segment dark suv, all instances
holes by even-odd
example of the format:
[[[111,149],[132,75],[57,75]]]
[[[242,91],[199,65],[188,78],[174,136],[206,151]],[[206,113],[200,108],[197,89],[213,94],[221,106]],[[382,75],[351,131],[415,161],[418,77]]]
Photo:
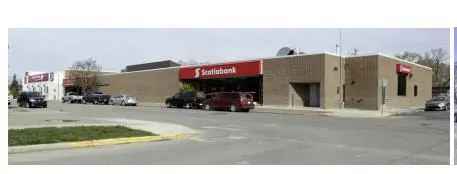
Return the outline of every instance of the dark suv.
[[[83,95],[82,102],[85,104],[89,103],[96,104],[109,104],[109,101],[111,97],[110,95],[104,94],[101,92],[92,92],[94,93],[90,93],[84,96]]]
[[[254,106],[253,97],[251,93],[243,92],[219,92],[217,93],[212,93],[213,97],[210,98],[205,101],[205,106],[204,106],[206,110],[219,109],[228,110],[233,112],[240,111],[249,112],[250,109],[254,109]]]
[[[165,101],[166,106],[169,107],[188,108],[188,109],[193,108],[201,108],[203,107],[202,103],[205,99],[205,95],[203,93],[199,92],[180,92],[171,97],[168,97]]]
[[[21,92],[19,96],[18,97],[17,102],[20,107],[28,107],[26,108],[38,107],[47,108],[47,101],[46,101],[44,96],[37,92]]]

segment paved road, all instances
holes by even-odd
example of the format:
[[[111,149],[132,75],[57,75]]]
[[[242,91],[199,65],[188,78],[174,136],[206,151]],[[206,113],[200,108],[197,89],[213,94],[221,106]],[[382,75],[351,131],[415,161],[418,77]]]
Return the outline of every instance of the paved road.
[[[341,118],[324,116],[316,112],[310,112],[302,114],[282,114],[254,112],[246,113],[235,113],[214,111],[210,112],[197,110],[171,109],[156,107],[128,107],[93,105],[67,104],[50,104],[50,108],[45,111],[41,109],[35,109],[27,112],[19,111],[13,107],[9,112],[9,125],[35,124],[37,119],[80,119],[89,117],[98,118],[119,118],[165,122],[180,124],[200,131],[199,136],[189,139],[183,140],[117,145],[92,148],[25,153],[19,154],[9,154],[9,164],[449,164],[449,131],[448,112],[433,112],[421,113],[385,118]]]

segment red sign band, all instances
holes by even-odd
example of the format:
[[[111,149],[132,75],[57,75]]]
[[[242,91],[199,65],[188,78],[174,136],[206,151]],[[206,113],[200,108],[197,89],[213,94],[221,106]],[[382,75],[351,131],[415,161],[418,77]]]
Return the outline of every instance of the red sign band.
[[[32,75],[28,76],[28,83],[38,82],[47,81],[49,80],[49,73],[43,73],[45,74],[40,74]]]
[[[231,63],[211,65],[206,65],[180,68],[179,73],[179,79],[201,79],[222,78],[241,77],[252,76],[256,76],[261,75],[261,60],[256,60],[254,61],[247,61],[243,62]]]

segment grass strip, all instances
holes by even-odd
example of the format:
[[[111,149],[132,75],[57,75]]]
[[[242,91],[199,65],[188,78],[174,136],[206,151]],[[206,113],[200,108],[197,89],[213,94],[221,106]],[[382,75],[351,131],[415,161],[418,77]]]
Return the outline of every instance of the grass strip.
[[[8,129],[8,146],[30,145],[37,144],[47,144],[65,142],[69,142],[90,140],[94,140],[116,138],[134,137],[149,136],[153,136],[158,135],[152,133],[140,130],[132,129],[127,127],[121,126],[79,126],[75,127],[49,127],[37,128],[15,129]]]

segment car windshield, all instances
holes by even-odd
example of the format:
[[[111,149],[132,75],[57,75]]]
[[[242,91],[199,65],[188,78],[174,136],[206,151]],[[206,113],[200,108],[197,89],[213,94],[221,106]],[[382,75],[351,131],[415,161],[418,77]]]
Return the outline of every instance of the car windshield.
[[[247,99],[250,100],[252,99],[252,95],[248,94],[243,94],[242,97]]]
[[[28,96],[37,97],[41,97],[41,94],[36,92],[32,92],[28,94],[30,95]]]

